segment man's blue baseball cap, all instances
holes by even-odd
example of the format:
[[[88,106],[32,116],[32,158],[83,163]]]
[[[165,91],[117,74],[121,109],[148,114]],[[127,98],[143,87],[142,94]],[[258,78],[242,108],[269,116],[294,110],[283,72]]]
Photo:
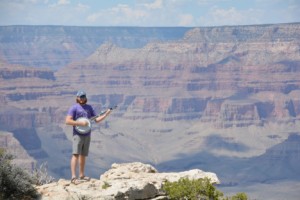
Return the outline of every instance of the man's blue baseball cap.
[[[81,90],[77,92],[77,97],[86,96],[86,92]]]

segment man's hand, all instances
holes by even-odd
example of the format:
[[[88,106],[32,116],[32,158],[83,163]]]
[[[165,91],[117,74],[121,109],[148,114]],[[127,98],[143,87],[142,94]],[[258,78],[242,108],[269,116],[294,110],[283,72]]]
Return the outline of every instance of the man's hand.
[[[87,126],[88,124],[88,122],[86,121],[78,121],[77,124],[78,122],[77,126]]]

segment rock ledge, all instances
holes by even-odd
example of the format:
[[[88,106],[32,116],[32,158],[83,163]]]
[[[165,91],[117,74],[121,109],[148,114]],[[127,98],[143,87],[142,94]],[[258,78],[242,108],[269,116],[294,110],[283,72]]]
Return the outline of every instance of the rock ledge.
[[[212,183],[220,184],[219,180],[215,174],[210,172],[205,172],[201,170],[197,169],[182,172],[172,173],[160,173],[151,165],[138,162],[130,163],[112,164],[111,169],[100,176],[100,179],[93,179],[88,182],[84,182],[77,185],[71,184],[69,180],[60,179],[60,181],[40,186],[37,186],[37,190],[41,195],[40,200],[69,199],[99,199],[103,200],[122,199],[127,199],[131,200],[138,199],[167,199],[162,189],[163,182],[167,180],[170,181],[176,181],[183,177],[187,177],[190,179],[198,179],[206,177],[210,179]]]

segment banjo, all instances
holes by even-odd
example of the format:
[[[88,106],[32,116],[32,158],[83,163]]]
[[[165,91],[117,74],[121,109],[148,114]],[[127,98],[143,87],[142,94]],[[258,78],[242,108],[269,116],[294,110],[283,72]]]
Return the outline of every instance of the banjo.
[[[80,117],[75,121],[83,121],[87,122],[87,126],[75,126],[75,130],[79,133],[84,135],[85,134],[86,134],[91,131],[92,126],[92,122],[94,122],[96,118],[106,113],[108,111],[104,111],[99,114],[93,117],[89,118],[84,117]],[[109,110],[112,110],[117,108],[117,106],[116,106],[109,108]]]

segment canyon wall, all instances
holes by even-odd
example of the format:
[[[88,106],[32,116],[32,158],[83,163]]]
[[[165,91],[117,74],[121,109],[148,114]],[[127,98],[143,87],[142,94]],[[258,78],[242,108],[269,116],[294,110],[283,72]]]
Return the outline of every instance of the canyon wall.
[[[249,168],[253,169],[262,158],[270,156],[279,161],[282,157],[275,147],[291,139],[292,135],[299,134],[300,96],[300,23],[289,24],[185,28],[131,28],[43,27],[19,26],[1,27],[0,53],[0,130],[11,132],[20,143],[37,162],[47,161],[51,172],[58,177],[69,177],[69,160],[71,149],[71,127],[65,125],[64,120],[68,109],[75,101],[76,90],[85,89],[88,95],[88,102],[93,105],[98,112],[111,106],[119,105],[103,123],[94,126],[90,159],[87,167],[91,176],[98,176],[99,171],[106,171],[113,162],[134,161],[149,162],[163,171],[170,170],[179,170],[196,167],[215,172],[222,178],[221,182],[230,183],[229,177],[235,175],[234,171],[217,163],[227,163],[230,167],[229,158],[243,158],[252,161]],[[264,176],[254,181],[273,180],[292,177],[290,175],[284,176],[274,171],[273,175]],[[239,159],[232,162],[241,172],[254,174],[253,170],[244,170],[245,162]],[[290,169],[297,174],[299,165],[299,151],[292,160]],[[234,181],[247,180],[246,176],[239,175]],[[13,30],[19,30],[10,35]],[[221,173],[228,173],[225,177]]]

